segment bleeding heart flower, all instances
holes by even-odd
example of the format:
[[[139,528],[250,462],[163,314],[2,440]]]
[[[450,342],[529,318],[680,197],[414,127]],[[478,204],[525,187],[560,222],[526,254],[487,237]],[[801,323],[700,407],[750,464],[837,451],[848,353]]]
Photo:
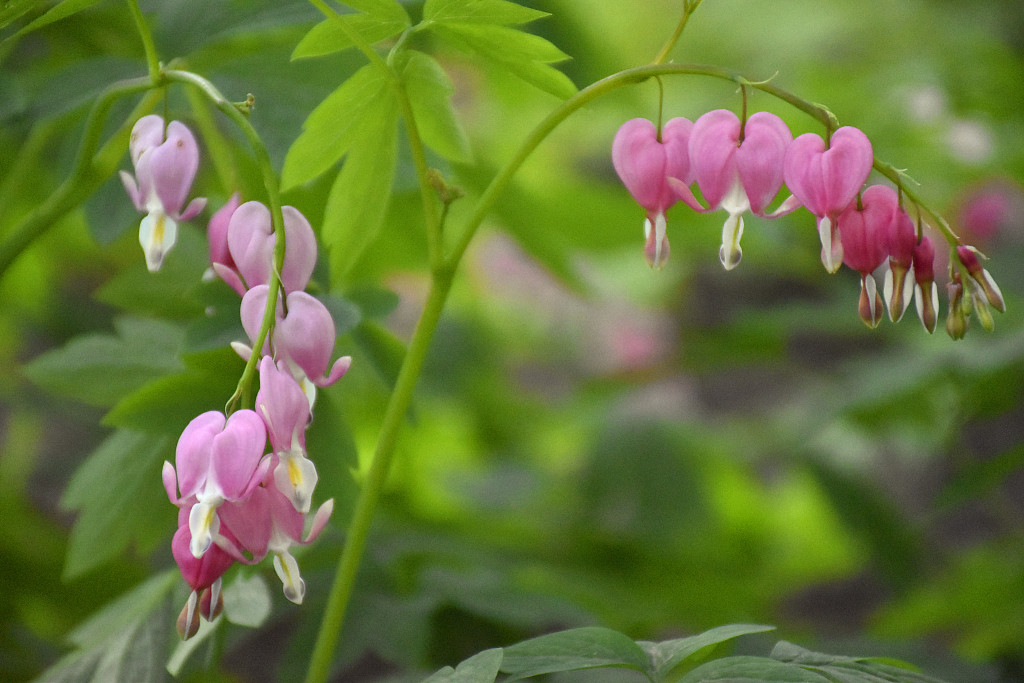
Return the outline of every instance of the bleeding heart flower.
[[[654,124],[646,119],[639,118],[628,121],[620,127],[613,142],[612,151],[613,164],[620,178],[633,197],[647,211],[644,225],[645,243],[645,257],[652,267],[661,268],[669,257],[669,243],[666,233],[667,226],[665,213],[677,200],[676,193],[668,182],[668,178],[676,178],[688,186],[692,181],[688,149],[688,141],[692,123],[684,118],[674,118],[666,123],[659,134]]]
[[[888,257],[891,226],[898,208],[895,192],[891,188],[876,185],[866,189],[860,198],[852,202],[838,218],[838,223],[842,225],[841,237],[844,263],[861,274],[861,292],[859,306],[860,317],[869,327],[874,328],[880,323],[883,310],[883,303],[878,293],[873,273]]]
[[[163,118],[156,115],[149,115],[139,120],[133,128],[129,144],[129,151],[136,173],[135,177],[122,170],[120,174],[125,189],[138,210],[147,214],[140,224],[140,244],[144,248],[148,270],[158,271],[166,254],[176,243],[177,223],[194,217],[205,207],[205,198],[195,198],[185,208],[185,202],[198,168],[199,154],[198,147],[192,134],[184,124],[173,120],[167,125],[165,139]]]
[[[260,202],[252,201],[241,205],[231,214],[227,231],[228,248],[242,282],[232,286],[243,296],[246,289],[269,283],[273,267],[276,236],[273,231],[270,210]],[[304,216],[294,207],[284,206],[282,210],[284,222],[285,242],[285,255],[281,275],[281,283],[286,293],[305,289],[313,272],[317,256],[316,240],[311,226]],[[227,281],[223,268],[214,268]]]
[[[808,210],[817,217],[817,226],[822,245],[822,261],[828,272],[836,272],[843,261],[843,250],[840,234],[839,217],[864,185],[873,165],[873,151],[870,142],[865,134],[854,127],[841,127],[833,133],[827,148],[821,137],[812,133],[802,135],[793,140],[786,152],[784,164],[784,177],[787,187]]]

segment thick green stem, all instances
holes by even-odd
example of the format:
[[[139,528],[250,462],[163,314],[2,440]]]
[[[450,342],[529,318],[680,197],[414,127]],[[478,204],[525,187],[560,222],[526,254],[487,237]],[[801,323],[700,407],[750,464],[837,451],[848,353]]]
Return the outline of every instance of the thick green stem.
[[[453,271],[439,270],[434,273],[425,306],[414,332],[385,412],[374,456],[362,487],[350,525],[310,662],[306,683],[324,683],[328,677],[332,660],[366,543],[374,513],[386,483],[398,435],[412,400],[415,387],[432,338],[452,285]]]

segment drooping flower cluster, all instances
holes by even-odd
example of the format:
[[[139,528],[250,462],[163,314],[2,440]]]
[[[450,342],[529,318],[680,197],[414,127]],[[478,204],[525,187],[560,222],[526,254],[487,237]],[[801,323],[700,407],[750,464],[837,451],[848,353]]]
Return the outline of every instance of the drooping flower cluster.
[[[714,110],[693,121],[674,117],[660,129],[646,119],[632,119],[621,126],[612,145],[612,163],[627,189],[645,211],[645,256],[652,267],[661,268],[669,257],[665,212],[679,200],[698,212],[723,210],[728,214],[723,227],[720,260],[728,271],[739,265],[742,255],[743,214],[749,211],[763,218],[776,218],[803,206],[816,216],[823,266],[832,274],[844,264],[862,276],[858,314],[869,327],[876,327],[887,307],[890,319],[898,322],[912,296],[924,328],[932,333],[937,325],[938,296],[934,278],[934,248],[932,241],[905,211],[901,194],[884,184],[864,188],[875,162],[868,136],[854,127],[840,127],[826,140],[810,132],[794,139],[785,123],[775,115],[761,111],[742,121],[729,110]],[[997,284],[979,262],[975,248],[957,243],[951,253],[947,332],[956,339],[963,336],[972,307],[985,327],[993,327],[989,305],[1003,312],[1005,306]],[[883,289],[880,294],[874,274],[886,261]],[[768,209],[785,185],[792,194],[772,209]],[[696,197],[694,186],[700,190],[704,204]]]
[[[129,196],[138,210],[146,214],[140,225],[139,239],[145,254],[148,269],[152,272],[159,270],[167,253],[176,243],[178,222],[192,219],[206,206],[205,198],[197,198],[184,205],[198,168],[199,153],[195,138],[185,125],[175,120],[165,126],[163,118],[157,115],[147,115],[133,125],[128,149],[135,171],[135,177],[124,171],[119,174]]]
[[[330,364],[335,342],[335,325],[325,305],[305,292],[318,255],[311,225],[297,209],[283,206],[285,249],[275,321],[260,350],[239,343],[232,346],[247,360],[258,354],[259,387],[254,406],[228,413],[210,411],[197,416],[185,428],[178,441],[174,464],[164,462],[162,477],[167,496],[179,509],[179,527],[172,541],[172,553],[192,592],[177,622],[184,639],[197,633],[201,616],[213,620],[222,608],[221,577],[236,562],[255,565],[270,554],[288,600],[301,604],[306,590],[290,546],[312,542],[323,529],[333,510],[333,499],[310,512],[318,474],[306,450],[306,430],[311,421],[316,387],[329,386],[345,374],[352,359],[345,356]],[[176,221],[194,217],[206,202],[199,199],[180,211],[199,161],[194,139],[183,124],[172,122],[164,135],[163,120],[152,115],[141,120],[133,130],[131,149],[137,181],[124,173],[124,182],[137,206],[149,212],[143,222],[142,239],[150,269],[155,270],[175,239]],[[212,270],[241,296],[240,317],[252,344],[260,333],[273,279],[276,238],[269,208],[258,202],[241,203],[237,194],[211,217],[208,231]]]

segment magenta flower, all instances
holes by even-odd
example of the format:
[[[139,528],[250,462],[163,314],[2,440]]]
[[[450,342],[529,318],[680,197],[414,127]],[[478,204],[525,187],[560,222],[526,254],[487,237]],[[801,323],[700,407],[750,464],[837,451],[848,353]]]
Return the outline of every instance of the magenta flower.
[[[844,263],[861,274],[861,292],[858,310],[863,321],[872,329],[879,324],[883,311],[883,304],[872,273],[885,261],[888,255],[891,227],[898,208],[896,194],[892,189],[885,186],[876,185],[867,188],[859,199],[851,203],[838,219],[838,223],[842,225],[841,237]]]
[[[825,143],[817,134],[809,133],[797,137],[787,149],[784,164],[784,180],[790,191],[817,219],[817,226],[822,245],[822,261],[829,272],[836,272],[843,261],[843,250],[840,234],[839,217],[861,189],[871,171],[873,163],[873,150],[866,135],[854,127],[841,127],[833,133],[827,149]]]
[[[242,296],[246,289],[270,282],[273,265],[273,254],[277,236],[273,232],[270,210],[260,202],[252,201],[241,205],[231,214],[227,232],[228,249],[242,282],[229,282]],[[317,254],[316,240],[311,225],[295,207],[285,206],[281,209],[283,213],[286,246],[281,281],[285,292],[301,291],[307,286],[316,262]],[[217,270],[224,278],[223,269]]]
[[[727,270],[734,268],[743,256],[739,243],[744,229],[742,214],[748,211],[760,216],[771,218],[793,211],[800,205],[794,197],[789,198],[775,211],[768,214],[767,209],[778,193],[783,183],[783,166],[786,150],[793,139],[789,129],[779,117],[766,112],[754,113],[742,128],[738,117],[730,111],[721,109],[704,114],[694,123],[689,140],[689,155],[693,176],[709,207],[705,209],[698,204],[686,186],[679,181],[669,180],[682,200],[699,211],[723,209],[729,214],[724,224],[720,260]]]
[[[667,178],[676,178],[685,185],[692,183],[688,147],[689,134],[693,124],[685,118],[674,118],[665,124],[659,136],[653,122],[638,117],[623,124],[615,136],[612,149],[613,164],[620,178],[633,197],[647,211],[644,225],[645,243],[645,257],[652,267],[661,268],[669,257],[669,243],[667,238],[665,213],[678,199]]]
[[[920,240],[915,246],[912,253],[912,266],[915,283],[915,301],[919,317],[926,331],[933,333],[937,325],[938,310],[939,304],[937,287],[934,281],[934,247],[930,238],[926,235],[922,235]]]
[[[329,312],[321,302],[305,292],[295,291],[287,295],[285,307],[278,300],[277,313],[278,318],[273,337],[274,357],[279,365],[287,369],[302,387],[312,406],[315,397],[315,387],[330,386],[344,375],[351,362],[350,356],[341,357],[330,366],[336,335],[333,320]],[[252,343],[260,329],[269,291],[268,285],[258,285],[247,292],[241,302],[241,322]],[[232,347],[246,360],[252,352],[250,348],[235,342]],[[270,355],[271,344],[267,340],[260,355]],[[287,308],[287,316],[282,312]]]
[[[273,469],[273,476],[278,490],[288,497],[298,512],[306,514],[309,510],[313,491],[318,479],[316,468],[307,457],[305,446],[305,431],[310,419],[310,405],[305,394],[290,372],[281,370],[269,356],[264,356],[260,364],[260,389],[256,398],[256,408],[263,416],[270,438],[271,446],[278,462]]]
[[[894,196],[893,200],[896,205],[896,210],[889,228],[889,267],[886,271],[883,288],[884,298],[888,308],[890,320],[896,322],[900,320],[905,310],[907,302],[913,294],[913,279],[908,276],[913,266],[913,255],[917,242],[917,233],[913,221],[899,204],[899,199],[894,190],[890,190]]]
[[[171,501],[180,506],[189,503],[194,496],[196,503],[190,508],[188,523],[191,535],[190,551],[198,559],[209,549],[218,533],[220,525],[217,509],[224,501],[238,501],[248,497],[267,474],[271,459],[263,457],[266,440],[266,432],[263,420],[252,410],[239,410],[226,419],[223,413],[211,411],[199,415],[190,422],[179,439],[176,451],[176,468],[168,462],[164,463],[162,476],[165,489]]]
[[[200,606],[200,595],[208,602],[204,615],[210,620],[216,616],[222,603],[220,595],[221,577],[236,561],[228,552],[215,545],[200,558],[195,557],[191,551],[192,539],[188,525],[184,524],[179,527],[172,540],[172,554],[183,576],[192,589],[190,596],[178,619],[178,632],[184,640],[194,636],[199,629]]]
[[[176,242],[177,223],[195,217],[207,203],[204,198],[193,199],[186,208],[185,203],[198,168],[199,154],[195,139],[186,126],[174,120],[167,125],[165,138],[163,119],[155,114],[140,119],[132,129],[129,150],[136,174],[134,178],[123,170],[120,175],[126,191],[138,210],[147,214],[140,224],[140,244],[144,248],[148,270],[158,271],[166,254]]]

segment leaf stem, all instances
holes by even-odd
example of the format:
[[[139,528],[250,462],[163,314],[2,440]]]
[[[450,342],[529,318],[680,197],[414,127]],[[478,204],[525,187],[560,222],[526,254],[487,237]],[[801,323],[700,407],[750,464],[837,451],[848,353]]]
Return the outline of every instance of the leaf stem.
[[[687,24],[690,17],[697,8],[701,4],[702,0],[696,0],[696,2],[691,2],[691,0],[685,0],[683,14],[673,34],[659,52],[651,64],[657,65],[662,64],[667,58],[669,54],[679,40]]]
[[[127,0],[128,5],[143,45],[148,70],[151,81],[156,82],[159,80],[160,70],[160,66],[151,32],[147,23],[140,10],[137,0]]]
[[[254,403],[252,389],[263,347],[276,322],[276,309],[281,288],[280,273],[283,267],[286,239],[278,178],[264,144],[248,118],[237,105],[227,100],[211,82],[189,71],[177,70],[166,70],[163,75],[168,81],[184,83],[194,87],[211,101],[213,105],[228,117],[242,130],[254,152],[264,183],[271,215],[273,230],[276,236],[274,251],[274,266],[271,271],[267,301],[259,332],[253,341],[252,352],[246,364],[235,391],[226,404],[225,412],[229,413],[240,407],[252,407]]]

